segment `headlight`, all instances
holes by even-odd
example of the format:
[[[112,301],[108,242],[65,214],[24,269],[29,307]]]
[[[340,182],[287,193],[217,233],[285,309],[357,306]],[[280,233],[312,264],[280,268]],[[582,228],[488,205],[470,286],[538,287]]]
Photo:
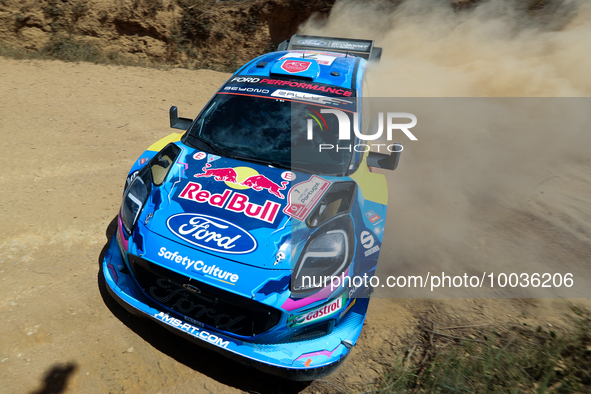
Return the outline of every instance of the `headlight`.
[[[151,180],[146,166],[131,183],[124,194],[121,210],[121,221],[127,233],[130,234],[135,226],[142,210],[150,194],[151,186]]]
[[[330,188],[325,194],[312,213],[308,217],[306,224],[311,228],[317,227],[333,217],[340,215],[349,211],[353,201],[356,190],[356,186],[355,182],[338,182],[332,184]]]
[[[139,171],[136,176],[132,178],[129,185],[124,193],[121,211],[121,221],[127,233],[131,234],[135,226],[143,208],[150,195],[152,185],[157,186],[162,185],[171,169],[173,164],[181,151],[179,147],[172,143],[170,143],[151,159],[148,164]]]
[[[317,230],[302,251],[301,256],[293,271],[292,278],[292,293],[300,295],[317,291],[325,286],[325,278],[339,275],[345,271],[352,259],[353,250],[352,227],[351,219],[347,216],[341,216],[328,222]],[[330,278],[326,284],[330,286]]]

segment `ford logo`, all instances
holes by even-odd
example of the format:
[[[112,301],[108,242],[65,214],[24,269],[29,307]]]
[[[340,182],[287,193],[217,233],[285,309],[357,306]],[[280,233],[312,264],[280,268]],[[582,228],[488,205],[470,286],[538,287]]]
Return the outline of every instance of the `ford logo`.
[[[302,45],[315,46],[326,46],[327,44],[326,42],[318,40],[312,40],[308,39],[306,40],[300,40],[299,39],[298,44]]]
[[[217,218],[204,215],[188,213],[182,213],[168,217],[167,226],[172,233],[184,240],[199,247],[217,252],[233,254],[242,254],[249,253],[256,249],[257,243],[254,237],[247,231],[227,221]]]
[[[188,284],[183,284],[183,287],[188,290],[195,293],[200,294],[201,292],[201,290],[195,286],[191,285],[193,284],[186,283]]]

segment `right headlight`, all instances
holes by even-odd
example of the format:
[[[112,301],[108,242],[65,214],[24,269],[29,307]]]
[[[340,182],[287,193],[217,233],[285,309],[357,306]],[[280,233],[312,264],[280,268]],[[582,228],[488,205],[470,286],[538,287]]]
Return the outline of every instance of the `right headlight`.
[[[351,220],[348,216],[343,215],[327,222],[314,233],[305,246],[293,271],[292,278],[292,293],[300,295],[316,292],[325,287],[325,277],[338,276],[344,272],[349,265],[352,259],[354,243],[353,238],[353,228]]]

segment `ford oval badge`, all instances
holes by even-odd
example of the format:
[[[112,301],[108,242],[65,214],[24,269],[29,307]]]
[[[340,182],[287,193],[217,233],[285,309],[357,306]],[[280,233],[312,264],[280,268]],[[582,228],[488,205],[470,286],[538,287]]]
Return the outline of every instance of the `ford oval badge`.
[[[217,218],[205,215],[188,213],[181,213],[169,217],[167,221],[167,226],[172,233],[189,243],[193,244],[202,248],[221,253],[236,254],[245,254],[253,251],[257,248],[257,243],[254,237],[247,231],[227,221]]]

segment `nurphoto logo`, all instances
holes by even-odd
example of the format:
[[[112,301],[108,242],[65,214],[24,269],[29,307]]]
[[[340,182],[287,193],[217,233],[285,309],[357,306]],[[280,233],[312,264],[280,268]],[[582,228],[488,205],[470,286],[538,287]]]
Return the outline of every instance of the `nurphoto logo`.
[[[317,124],[322,132],[328,131],[328,125],[325,118],[322,114],[331,114],[336,116],[338,123],[338,141],[350,141],[352,136],[351,131],[351,122],[350,117],[345,111],[334,109],[321,109],[319,114],[316,110],[308,109],[311,111],[306,114],[311,117],[307,121],[307,140],[313,140],[313,135],[314,121]],[[397,112],[388,112],[386,116],[386,136],[388,141],[392,141],[393,131],[398,130],[402,131],[410,140],[417,141],[417,138],[411,133],[409,129],[417,125],[417,117],[411,113]],[[319,146],[319,152],[327,150],[343,150],[359,152],[367,152],[375,148],[374,151],[380,152],[381,147],[385,147],[388,152],[399,152],[403,150],[402,145],[393,143],[391,144],[352,144],[346,145],[322,143]],[[382,137],[384,130],[384,112],[378,112],[378,127],[374,134],[364,134],[359,131],[359,117],[357,112],[353,112],[353,131],[356,137],[363,141],[375,141]],[[398,123],[400,119],[407,119],[411,122],[403,123]]]

